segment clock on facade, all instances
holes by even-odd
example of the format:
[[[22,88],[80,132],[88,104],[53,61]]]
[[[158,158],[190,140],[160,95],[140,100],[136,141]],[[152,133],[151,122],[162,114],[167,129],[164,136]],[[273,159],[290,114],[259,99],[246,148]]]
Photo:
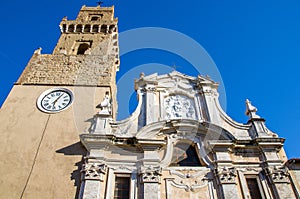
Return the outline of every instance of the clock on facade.
[[[54,89],[50,89],[42,93],[37,100],[37,107],[42,111],[48,113],[56,113],[66,109],[67,108],[72,104],[73,100],[73,95],[71,91],[65,88],[52,88]]]

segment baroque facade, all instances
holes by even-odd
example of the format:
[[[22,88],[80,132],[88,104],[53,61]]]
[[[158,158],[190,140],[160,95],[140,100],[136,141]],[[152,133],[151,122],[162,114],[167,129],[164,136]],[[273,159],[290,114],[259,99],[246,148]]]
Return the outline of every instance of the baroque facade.
[[[75,21],[64,18],[60,24],[61,36],[52,54],[42,54],[40,49],[36,50],[24,71],[1,108],[0,117],[2,138],[0,142],[2,146],[0,160],[0,198],[81,198],[85,199],[104,198],[162,198],[245,198],[300,198],[299,178],[299,159],[287,160],[283,146],[284,140],[266,127],[265,120],[257,114],[257,110],[248,99],[246,102],[246,113],[250,118],[245,125],[231,119],[221,108],[218,98],[218,84],[209,78],[201,76],[195,77],[188,76],[175,71],[169,74],[162,75],[154,74],[146,76],[142,74],[134,83],[138,98],[138,106],[129,118],[121,121],[116,121],[117,106],[115,77],[120,65],[119,56],[117,20],[114,16],[114,8],[92,7],[83,6]]]

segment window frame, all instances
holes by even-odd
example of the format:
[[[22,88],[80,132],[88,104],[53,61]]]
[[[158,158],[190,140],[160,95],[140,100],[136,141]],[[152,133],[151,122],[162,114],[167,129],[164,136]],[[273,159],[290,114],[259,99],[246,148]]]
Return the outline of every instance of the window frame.
[[[119,169],[109,169],[106,183],[105,192],[105,199],[114,199],[115,183],[116,178],[119,177],[128,177],[130,178],[129,193],[129,199],[135,199],[137,195],[137,187],[136,189],[137,183],[137,175],[136,173],[132,173],[128,171]]]
[[[114,189],[113,194],[113,198],[115,199],[118,199],[118,197],[116,198],[115,193],[116,195],[116,189],[117,179],[120,178],[125,178],[127,179],[129,183],[128,186],[129,186],[128,189],[128,198],[130,199],[131,197],[130,198],[131,192],[131,185],[132,187],[131,182],[131,176],[128,174],[116,174],[115,177]]]
[[[239,175],[240,180],[241,188],[243,195],[244,198],[251,198],[250,192],[248,186],[247,179],[256,179],[257,184],[258,186],[258,190],[262,199],[266,199],[266,190],[264,188],[262,180],[261,182],[261,178],[260,174],[256,173],[255,174],[251,173],[244,173],[246,174]]]

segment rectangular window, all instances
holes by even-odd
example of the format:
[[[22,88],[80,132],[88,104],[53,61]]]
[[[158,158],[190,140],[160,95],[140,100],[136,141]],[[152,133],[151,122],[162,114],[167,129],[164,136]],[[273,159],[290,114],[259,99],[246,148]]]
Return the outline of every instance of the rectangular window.
[[[250,196],[251,199],[262,199],[262,198],[259,187],[258,183],[256,178],[246,178],[246,181]]]
[[[122,177],[116,176],[115,182],[114,199],[129,199],[130,193],[130,177]]]

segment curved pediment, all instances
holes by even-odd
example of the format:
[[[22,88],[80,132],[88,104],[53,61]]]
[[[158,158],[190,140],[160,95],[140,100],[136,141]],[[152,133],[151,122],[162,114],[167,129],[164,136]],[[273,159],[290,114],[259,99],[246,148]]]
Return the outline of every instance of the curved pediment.
[[[192,140],[197,137],[201,137],[207,141],[210,140],[227,140],[231,141],[236,139],[231,133],[220,127],[210,123],[206,122],[188,119],[178,119],[176,120],[166,120],[150,124],[140,129],[137,133],[135,137],[138,139],[160,139],[169,135],[175,135],[181,137],[181,139],[185,139]]]

